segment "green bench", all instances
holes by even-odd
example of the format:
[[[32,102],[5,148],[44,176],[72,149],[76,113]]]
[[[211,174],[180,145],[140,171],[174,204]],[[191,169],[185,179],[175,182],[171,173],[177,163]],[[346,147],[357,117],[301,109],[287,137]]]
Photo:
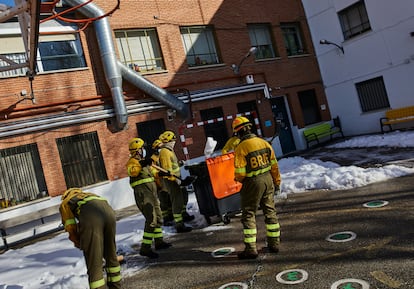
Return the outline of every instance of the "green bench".
[[[334,126],[327,122],[321,123],[308,128],[305,128],[303,131],[304,136],[307,144],[307,148],[309,148],[311,143],[315,142],[319,144],[325,139],[329,136],[329,140],[332,140],[334,135],[339,134],[343,137],[344,137],[341,127],[339,119],[339,117],[336,118],[332,120],[334,121]]]
[[[383,133],[385,132],[384,127],[386,126],[388,127],[388,131],[392,131],[392,125],[407,122],[413,122],[414,120],[414,106],[410,106],[408,107],[404,107],[395,109],[391,109],[385,112],[385,117],[381,118],[380,117],[381,132]]]

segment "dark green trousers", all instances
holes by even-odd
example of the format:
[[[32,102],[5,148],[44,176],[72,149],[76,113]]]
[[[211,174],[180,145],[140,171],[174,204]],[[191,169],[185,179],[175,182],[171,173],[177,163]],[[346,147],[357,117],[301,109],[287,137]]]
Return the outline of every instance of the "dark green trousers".
[[[259,207],[263,210],[266,226],[266,233],[268,245],[274,247],[280,244],[280,229],[276,212],[274,198],[274,184],[270,173],[266,173],[261,175],[244,179],[242,187],[240,191],[242,215],[241,220],[243,227],[244,242],[247,251],[256,251],[256,238],[257,234],[256,221],[256,212]]]
[[[79,216],[79,222],[80,246],[85,258],[89,283],[91,289],[100,288],[106,288],[105,283],[111,289],[121,289],[121,278],[120,265],[117,259],[115,238],[116,234],[116,219],[114,211],[105,200],[92,200],[81,206]],[[103,276],[103,260],[105,260],[105,269],[107,273],[107,283]]]

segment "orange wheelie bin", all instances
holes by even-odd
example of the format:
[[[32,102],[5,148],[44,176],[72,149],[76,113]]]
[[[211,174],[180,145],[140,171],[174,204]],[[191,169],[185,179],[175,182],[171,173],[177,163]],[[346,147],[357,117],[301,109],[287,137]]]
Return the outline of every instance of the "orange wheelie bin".
[[[185,166],[185,168],[189,170],[190,175],[196,175],[197,178],[193,184],[200,212],[205,218],[208,223],[211,224],[211,217],[216,216],[220,217],[222,221],[227,225],[230,221],[230,216],[240,211],[240,198],[239,191],[241,187],[241,183],[234,181],[234,152],[221,155],[209,158],[202,162],[195,164]]]

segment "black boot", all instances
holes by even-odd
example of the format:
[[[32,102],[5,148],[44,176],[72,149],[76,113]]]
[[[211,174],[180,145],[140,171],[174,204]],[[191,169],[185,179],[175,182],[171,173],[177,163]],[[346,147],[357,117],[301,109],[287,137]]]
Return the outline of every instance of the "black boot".
[[[170,243],[166,242],[161,239],[160,240],[156,239],[155,240],[155,249],[158,250],[167,249],[171,247],[173,245]]]
[[[177,233],[183,233],[192,231],[192,228],[185,225],[184,222],[181,222],[176,224],[176,229]]]
[[[251,250],[245,250],[239,253],[238,254],[238,258],[242,260],[243,259],[255,259],[259,256],[258,255],[257,251]]]
[[[142,244],[141,247],[139,254],[142,256],[145,256],[151,259],[154,259],[159,257],[159,256],[156,252],[152,251],[151,246],[152,245],[146,244]]]

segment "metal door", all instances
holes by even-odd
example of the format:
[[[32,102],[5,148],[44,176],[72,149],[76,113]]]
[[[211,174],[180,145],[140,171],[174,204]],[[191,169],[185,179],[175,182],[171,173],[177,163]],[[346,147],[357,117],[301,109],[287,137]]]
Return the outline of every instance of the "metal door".
[[[291,125],[286,108],[284,97],[277,97],[271,99],[271,105],[275,123],[276,125],[275,134],[279,136],[279,140],[281,145],[282,151],[284,155],[288,153],[297,150],[293,138],[292,134]]]

